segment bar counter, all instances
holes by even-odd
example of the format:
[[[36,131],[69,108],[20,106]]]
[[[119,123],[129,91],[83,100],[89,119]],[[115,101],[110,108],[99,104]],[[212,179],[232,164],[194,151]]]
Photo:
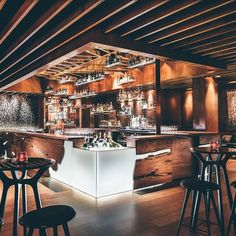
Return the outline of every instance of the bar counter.
[[[32,157],[47,157],[56,160],[56,164],[50,170],[50,175],[54,178],[90,195],[96,198],[119,193],[175,181],[187,177],[194,175],[194,163],[189,148],[207,142],[210,140],[219,140],[220,134],[209,132],[182,131],[169,134],[140,136],[127,136],[127,147],[117,148],[83,150],[84,136],[50,134],[21,131],[4,131],[0,135],[8,141],[7,148],[7,152],[10,157],[13,152],[16,153],[23,149],[27,151],[28,155]]]

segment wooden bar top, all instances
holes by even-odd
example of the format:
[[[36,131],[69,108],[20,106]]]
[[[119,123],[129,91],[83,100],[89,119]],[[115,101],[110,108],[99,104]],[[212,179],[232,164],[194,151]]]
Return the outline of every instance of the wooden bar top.
[[[23,135],[34,137],[49,139],[53,139],[67,141],[72,141],[77,139],[81,139],[85,138],[83,136],[69,135],[62,135],[56,134],[42,133],[26,131],[12,130],[4,130],[0,132],[9,133],[13,133]]]
[[[160,139],[175,138],[177,136],[193,136],[210,135],[215,135],[220,134],[216,132],[212,132],[196,131],[173,131],[171,132],[162,132],[162,134],[158,135],[154,135],[136,136],[130,136],[126,137],[129,139],[138,140],[155,140]]]

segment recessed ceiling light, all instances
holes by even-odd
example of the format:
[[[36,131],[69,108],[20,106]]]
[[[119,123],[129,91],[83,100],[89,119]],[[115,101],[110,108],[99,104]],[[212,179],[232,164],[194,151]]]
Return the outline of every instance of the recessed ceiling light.
[[[228,84],[232,84],[236,83],[236,81],[232,81],[228,82]]]

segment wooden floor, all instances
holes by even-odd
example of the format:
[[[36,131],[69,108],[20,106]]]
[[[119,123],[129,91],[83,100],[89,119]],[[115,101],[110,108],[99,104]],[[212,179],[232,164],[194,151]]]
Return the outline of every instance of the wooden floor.
[[[55,204],[66,204],[70,205],[75,209],[77,213],[76,217],[69,224],[72,236],[114,236],[118,235],[147,236],[170,236],[175,235],[177,223],[184,195],[184,190],[180,187],[173,187],[169,189],[147,193],[139,192],[130,192],[113,196],[101,198],[97,200],[78,191],[64,185],[57,181],[44,179],[43,184],[40,184],[40,190],[43,206]],[[8,199],[4,218],[5,222],[2,231],[1,236],[11,236],[12,221],[13,213],[13,193],[11,188]],[[183,225],[180,236],[197,235],[208,235],[201,231],[206,229],[204,224],[199,226],[199,231],[195,233],[189,233],[188,228]],[[229,209],[224,189],[224,201],[225,221],[228,222],[229,213]],[[34,209],[34,204],[31,190],[28,188],[28,204],[29,210]],[[212,216],[212,235],[219,235],[218,228]],[[234,175],[236,178],[236,173],[230,173],[230,179],[232,182]],[[185,218],[185,223],[188,223],[189,209]],[[22,236],[22,230],[19,225],[19,235]],[[203,210],[200,217],[204,219]],[[49,231],[48,236],[53,234]],[[61,231],[59,235],[64,235]],[[234,235],[233,231],[230,235]]]

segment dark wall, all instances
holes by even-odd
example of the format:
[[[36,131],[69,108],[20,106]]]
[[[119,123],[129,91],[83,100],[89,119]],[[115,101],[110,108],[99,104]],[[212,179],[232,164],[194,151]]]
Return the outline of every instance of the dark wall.
[[[162,125],[178,125],[180,129],[192,129],[193,118],[192,117],[193,106],[192,91],[187,91],[184,89],[164,89],[162,93]]]

